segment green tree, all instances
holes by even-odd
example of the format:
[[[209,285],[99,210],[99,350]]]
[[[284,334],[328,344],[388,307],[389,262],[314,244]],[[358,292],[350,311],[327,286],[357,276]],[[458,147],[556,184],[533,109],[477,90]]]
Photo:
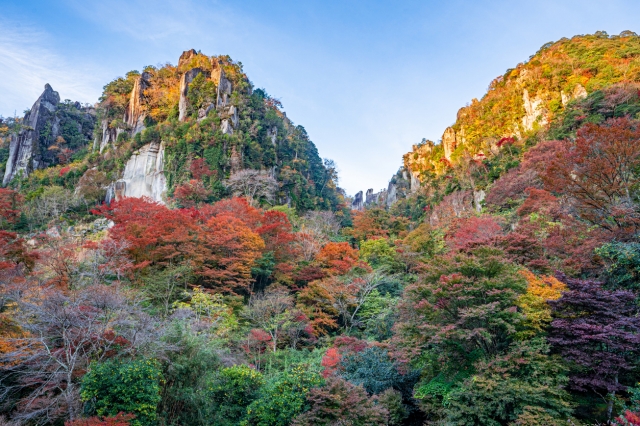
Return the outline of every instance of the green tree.
[[[404,264],[398,259],[398,255],[394,247],[390,245],[388,240],[383,238],[379,238],[360,242],[360,258],[370,264],[375,269],[381,268],[389,272],[402,272],[405,268]]]
[[[135,426],[148,426],[155,425],[157,420],[157,406],[161,399],[160,394],[160,385],[162,375],[160,367],[156,360],[142,359],[140,360],[110,360],[103,363],[93,364],[82,380],[81,397],[86,403],[89,413],[101,416],[114,416],[121,412],[133,413],[136,417],[131,424]]]
[[[239,425],[244,418],[247,412],[247,407],[258,397],[260,389],[264,385],[264,380],[261,373],[245,365],[238,365],[227,368],[223,368],[214,376],[209,385],[207,390],[211,424],[223,426],[230,426]]]
[[[306,396],[311,389],[321,384],[322,380],[319,374],[309,370],[303,366],[297,366],[288,371],[284,372],[269,381],[263,388],[258,399],[251,403],[247,409],[247,416],[242,425],[263,426],[288,426],[293,418],[304,410],[306,403]]]
[[[516,342],[508,353],[489,360],[478,361],[475,373],[449,394],[445,401],[445,423],[449,425],[479,425],[496,426],[508,424],[537,425],[565,425],[572,411],[569,394],[563,388],[568,382],[565,368],[559,358],[548,355],[549,348],[544,339],[538,338],[527,341]]]
[[[476,362],[489,359],[505,353],[514,339],[518,325],[522,323],[524,317],[517,309],[518,298],[526,292],[527,285],[517,266],[505,260],[500,250],[482,247],[469,254],[462,253],[439,257],[427,264],[418,282],[407,287],[400,303],[396,338],[399,346],[414,366],[422,370],[421,383],[416,391],[417,398],[429,407],[423,407],[428,411],[441,409],[441,400],[463,380],[474,372]]]
[[[362,351],[353,353],[345,357],[342,363],[342,370],[341,376],[348,381],[354,384],[363,386],[366,391],[371,394],[379,394],[390,388],[394,388],[409,393],[417,376],[413,373],[401,374],[398,370],[397,363],[391,360],[386,350],[376,347],[371,347]]]
[[[607,281],[607,285],[613,289],[628,289],[637,292],[640,290],[640,244],[635,242],[627,243],[615,242],[605,244],[601,247],[595,250],[596,254],[604,260],[606,266],[605,271]]]
[[[518,297],[526,292],[527,287],[525,278],[518,272],[518,267],[505,260],[500,250],[483,247],[475,250],[470,254],[458,254],[438,258],[428,264],[420,280],[407,288],[400,304],[400,322],[398,330],[402,345],[429,351],[436,350],[449,365],[462,366],[479,353],[486,358],[502,352],[509,346],[516,325],[522,321],[522,316],[515,307]]]
[[[169,324],[167,331],[163,338],[163,343],[170,349],[165,353],[166,361],[163,365],[163,384],[161,392],[161,400],[158,411],[168,424],[183,424],[207,426],[211,424],[211,418],[208,407],[209,403],[207,387],[215,370],[219,368],[220,362],[210,335],[193,330],[191,324],[183,320],[178,320]]]

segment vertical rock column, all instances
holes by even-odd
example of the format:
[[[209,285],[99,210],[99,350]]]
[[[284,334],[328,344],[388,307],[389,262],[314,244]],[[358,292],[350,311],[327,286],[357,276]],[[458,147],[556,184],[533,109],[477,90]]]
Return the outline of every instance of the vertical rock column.
[[[442,143],[444,151],[444,155],[447,160],[451,162],[451,156],[457,147],[456,134],[455,130],[449,126],[445,131],[442,137]]]
[[[59,134],[59,121],[55,115],[57,106],[60,101],[59,93],[54,91],[50,85],[46,83],[44,92],[36,101],[29,112],[23,118],[23,128],[18,134],[13,136],[10,142],[10,150],[2,185],[7,185],[13,178],[21,172],[25,176],[35,169],[43,166],[41,152],[46,152],[48,146],[39,146],[43,143],[52,143]],[[41,141],[41,134],[48,122],[50,127],[47,141]]]
[[[202,73],[202,69],[198,68],[193,68],[183,74],[180,83],[179,114],[179,121],[185,121],[187,117],[189,102],[187,97],[190,84],[196,76]]]
[[[145,129],[144,122],[146,116],[146,112],[143,106],[144,100],[144,92],[149,86],[149,73],[143,72],[136,80],[130,96],[130,100],[126,112],[125,110],[124,120],[131,129],[131,137]]]

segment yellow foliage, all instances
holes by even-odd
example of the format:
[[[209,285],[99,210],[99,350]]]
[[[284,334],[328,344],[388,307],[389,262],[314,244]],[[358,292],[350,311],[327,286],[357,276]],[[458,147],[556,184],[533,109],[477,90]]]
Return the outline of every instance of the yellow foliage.
[[[522,295],[518,300],[517,304],[525,316],[525,330],[519,333],[521,337],[531,337],[536,334],[543,331],[546,326],[551,322],[551,309],[546,301],[559,299],[564,291],[566,291],[566,285],[552,276],[545,276],[539,277],[527,270],[521,270],[520,273],[527,281],[528,285],[526,294]]]
[[[176,302],[172,305],[174,309],[188,309],[194,312],[196,320],[208,323],[216,330],[216,334],[220,335],[224,335],[233,330],[237,327],[238,323],[232,308],[225,303],[224,298],[221,294],[211,294],[203,291],[201,287],[195,286],[190,301],[186,302]]]
[[[520,140],[543,127],[545,122],[550,123],[554,116],[564,110],[561,100],[562,94],[571,94],[579,83],[590,93],[619,82],[637,82],[640,78],[640,37],[630,34],[618,36],[607,36],[596,34],[562,39],[554,43],[548,43],[525,63],[521,63],[492,81],[486,94],[479,101],[474,99],[471,104],[459,110],[456,121],[451,127],[455,130],[457,148],[451,160],[455,164],[464,157],[463,150],[472,156],[480,152],[490,157],[497,141],[504,137],[513,137]],[[404,156],[404,167],[416,174],[421,181],[428,179],[429,172],[441,175],[449,172],[437,168],[444,153],[434,151],[442,145],[426,146],[414,144],[413,151]],[[528,91],[530,98],[539,100],[542,123],[535,122],[532,129],[524,127],[522,120],[525,114],[524,101],[524,88]]]
[[[28,337],[28,335],[15,321],[5,314],[0,314],[0,356],[19,350],[25,343],[22,339]],[[10,362],[0,364],[0,365],[5,367],[13,365],[19,361],[17,359]]]

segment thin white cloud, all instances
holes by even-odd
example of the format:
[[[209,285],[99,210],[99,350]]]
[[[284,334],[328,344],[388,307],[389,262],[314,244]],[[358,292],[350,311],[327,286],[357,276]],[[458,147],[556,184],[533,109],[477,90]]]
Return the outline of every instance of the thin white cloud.
[[[18,116],[22,115],[22,111],[30,107],[44,89],[44,85],[48,83],[60,94],[61,98],[90,103],[96,102],[105,79],[100,76],[95,67],[69,60],[65,55],[56,51],[50,44],[51,36],[45,32],[26,26],[0,20],[0,115],[10,116],[16,111]]]

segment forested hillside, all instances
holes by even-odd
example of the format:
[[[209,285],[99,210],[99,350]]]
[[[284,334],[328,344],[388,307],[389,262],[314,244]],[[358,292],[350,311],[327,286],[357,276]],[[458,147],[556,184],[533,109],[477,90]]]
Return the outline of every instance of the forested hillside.
[[[288,120],[278,99],[253,86],[237,61],[186,50],[176,66],[146,67],[107,84],[96,108],[63,102],[49,86],[25,118],[0,121],[6,186],[0,190],[0,420],[9,425],[568,425],[640,425],[640,240],[640,37],[629,31],[613,37],[601,32],[547,44],[527,61],[492,82],[486,95],[462,109],[439,143],[424,141],[404,157],[404,166],[391,182],[395,204],[360,201],[356,210],[349,209],[331,160],[322,160],[305,130]],[[58,125],[75,119],[74,132]]]

